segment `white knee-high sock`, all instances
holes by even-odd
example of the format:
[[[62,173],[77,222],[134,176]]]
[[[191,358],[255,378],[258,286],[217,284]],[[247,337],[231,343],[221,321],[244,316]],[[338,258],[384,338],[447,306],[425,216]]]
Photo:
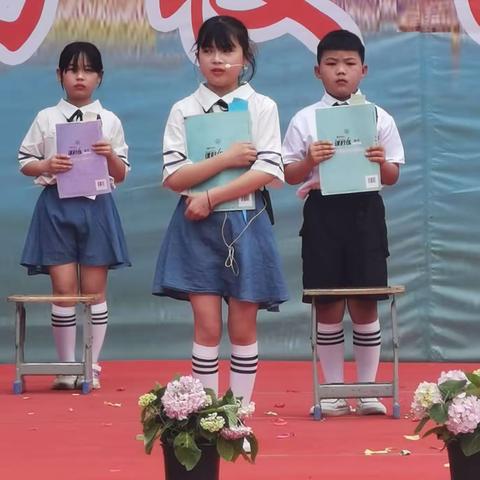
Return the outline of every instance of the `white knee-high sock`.
[[[344,383],[344,335],[343,324],[341,323],[331,324],[317,323],[317,355],[322,367],[325,383]]]
[[[205,346],[193,342],[192,355],[192,376],[200,381],[204,388],[211,388],[218,396],[219,372],[219,345],[213,346]]]
[[[108,311],[107,304],[108,303],[104,302],[99,304],[91,305],[92,325],[92,357],[93,363],[98,363],[100,353],[103,346],[104,341],[107,328],[108,320]]]
[[[376,377],[380,358],[381,340],[381,333],[379,320],[378,319],[372,323],[366,324],[353,324],[353,350],[356,362],[357,374],[357,378],[358,382],[374,382]]]
[[[233,393],[237,397],[242,397],[242,406],[248,406],[251,400],[256,376],[258,361],[258,342],[249,345],[243,346],[232,344],[230,370],[230,387]]]
[[[75,306],[68,307],[64,307],[52,304],[51,319],[53,330],[53,334],[58,357],[61,362],[75,362],[76,324],[76,311]]]

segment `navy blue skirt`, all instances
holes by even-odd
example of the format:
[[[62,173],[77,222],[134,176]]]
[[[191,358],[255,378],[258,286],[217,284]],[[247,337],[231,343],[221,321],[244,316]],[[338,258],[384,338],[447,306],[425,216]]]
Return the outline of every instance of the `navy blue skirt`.
[[[185,196],[180,199],[163,240],[157,262],[153,286],[153,294],[184,300],[188,300],[190,293],[213,294],[259,304],[260,308],[275,310],[278,305],[289,298],[272,229],[267,213],[263,211],[247,228],[233,246],[234,268],[228,267],[229,250],[225,243],[230,244],[240,233],[252,217],[264,207],[261,195],[257,191],[256,200],[257,210],[248,211],[246,220],[241,211],[228,212],[214,212],[202,221],[189,221],[184,214],[186,209]],[[222,237],[222,227],[225,240]]]
[[[59,199],[56,185],[44,188],[37,201],[27,236],[21,259],[21,265],[27,267],[30,275],[42,273],[49,274],[49,266],[73,263],[89,266],[107,266],[112,269],[131,265],[129,258],[120,218],[111,194],[105,194],[99,195],[93,200],[84,197],[63,199]]]

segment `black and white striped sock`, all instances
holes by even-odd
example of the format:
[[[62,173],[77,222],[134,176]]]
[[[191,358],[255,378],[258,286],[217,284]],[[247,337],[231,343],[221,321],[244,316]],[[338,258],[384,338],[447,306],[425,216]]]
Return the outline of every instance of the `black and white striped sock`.
[[[316,340],[317,346],[317,355],[322,368],[325,383],[344,383],[344,334],[343,325],[341,322],[336,324],[331,324],[317,323],[317,336]]]
[[[353,350],[356,362],[357,372],[357,380],[360,382],[374,382],[376,377],[380,358],[381,340],[381,332],[379,320],[378,319],[373,322],[368,324],[353,324]]]
[[[103,303],[93,305],[91,306],[92,324],[92,355],[93,363],[98,363],[99,358],[101,350],[103,346],[104,341],[108,323],[108,308],[106,302],[101,302]]]
[[[53,334],[58,357],[61,362],[75,362],[76,323],[76,311],[75,306],[65,307],[52,304],[51,317],[51,322],[53,329]]]
[[[209,388],[213,390],[217,396],[218,394],[219,362],[219,345],[213,346],[206,346],[198,344],[194,342],[192,350],[192,371],[193,377],[201,381],[204,388]]]
[[[257,371],[258,361],[258,342],[252,344],[243,346],[232,344],[230,368],[230,387],[233,393],[237,397],[242,397],[242,405],[246,406],[250,403],[253,391]]]

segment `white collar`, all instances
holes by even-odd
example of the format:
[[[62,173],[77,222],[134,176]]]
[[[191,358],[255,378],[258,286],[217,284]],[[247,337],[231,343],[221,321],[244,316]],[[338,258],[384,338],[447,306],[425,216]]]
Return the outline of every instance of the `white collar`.
[[[205,112],[209,111],[213,105],[217,103],[221,99],[225,101],[226,103],[230,103],[234,98],[239,98],[244,100],[248,100],[248,99],[254,92],[253,88],[247,83],[241,85],[237,88],[231,92],[222,97],[220,97],[215,93],[208,88],[205,84],[200,84],[199,88],[194,92],[193,96],[199,103],[202,107]]]
[[[100,114],[102,111],[102,106],[100,101],[96,100],[90,104],[80,107],[80,108],[73,105],[62,98],[57,105],[57,107],[61,112],[67,119],[71,117],[77,110],[80,110],[84,116],[88,112],[96,114]]]
[[[345,103],[349,104],[350,99],[342,101],[332,96],[327,92],[325,91],[321,101],[329,106],[331,106],[335,103]],[[356,90],[355,94],[361,94],[360,88]]]

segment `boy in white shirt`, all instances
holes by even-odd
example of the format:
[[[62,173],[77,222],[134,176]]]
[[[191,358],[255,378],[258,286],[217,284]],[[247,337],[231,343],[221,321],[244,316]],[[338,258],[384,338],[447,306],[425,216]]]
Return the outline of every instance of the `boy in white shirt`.
[[[364,61],[365,50],[360,38],[347,30],[336,30],[326,35],[318,45],[315,75],[324,85],[325,93],[320,101],[301,110],[291,120],[283,143],[283,154],[286,181],[291,184],[301,184],[297,194],[305,200],[303,225],[300,234],[302,238],[303,284],[304,289],[387,286],[387,272],[386,259],[389,254],[383,201],[378,192],[368,192],[322,196],[318,164],[333,157],[335,149],[331,141],[317,140],[315,110],[349,103],[352,94],[358,93],[359,84],[368,71]],[[342,321],[346,307],[352,319],[354,351],[357,369],[357,380],[361,383],[374,382],[379,364],[381,339],[376,301],[387,297],[372,295],[358,298],[320,297],[316,300],[317,328],[317,350],[326,383],[344,383],[344,335]],[[394,185],[399,178],[399,165],[404,163],[403,146],[393,118],[384,110],[376,106],[378,144],[367,149],[365,155],[371,161],[380,164],[381,185]],[[346,399],[327,399],[321,401],[322,414],[329,416],[350,414],[350,407]],[[377,398],[360,398],[357,403],[357,415],[386,414],[386,408]]]

